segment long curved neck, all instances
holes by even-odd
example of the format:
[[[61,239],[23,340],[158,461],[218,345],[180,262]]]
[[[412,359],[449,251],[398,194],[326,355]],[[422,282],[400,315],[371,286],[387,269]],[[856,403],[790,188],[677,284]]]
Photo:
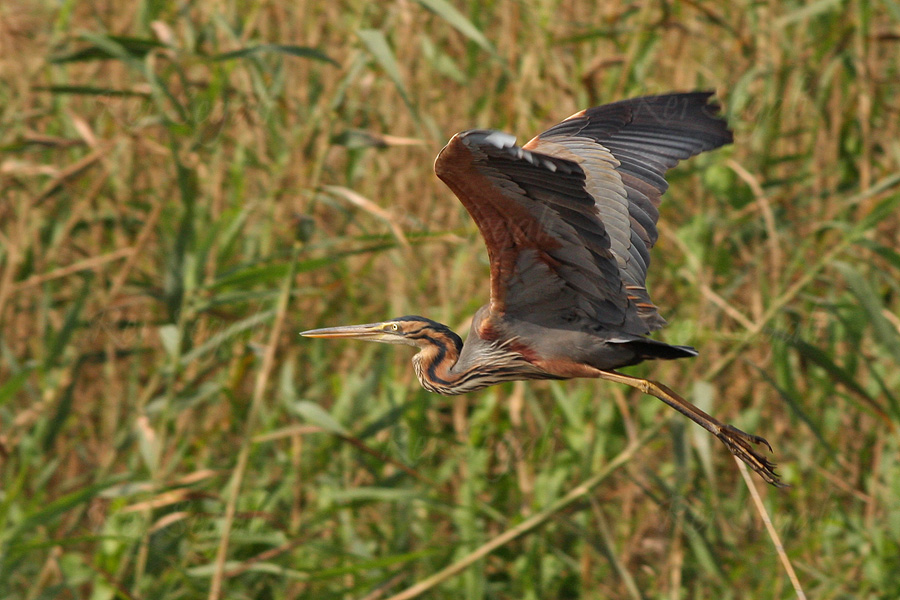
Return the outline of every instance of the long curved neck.
[[[421,351],[412,358],[416,373],[421,384],[426,390],[444,395],[455,395],[477,390],[506,381],[545,378],[549,376],[528,362],[522,354],[509,347],[508,343],[494,339],[484,339],[480,336],[482,321],[487,314],[487,306],[476,312],[469,335],[464,346],[459,336],[444,325],[430,321],[430,326],[407,336]]]
[[[460,337],[444,325],[441,329],[431,328],[416,335],[416,345],[421,349],[413,358],[413,364],[417,377],[424,388],[429,391],[446,395],[462,393],[454,390],[460,378],[460,374],[453,371],[453,367],[457,364],[463,348],[463,343]]]

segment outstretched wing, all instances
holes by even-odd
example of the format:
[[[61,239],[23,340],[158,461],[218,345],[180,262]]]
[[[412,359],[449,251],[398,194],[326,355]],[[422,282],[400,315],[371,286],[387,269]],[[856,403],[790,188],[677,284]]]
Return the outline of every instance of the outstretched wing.
[[[575,327],[586,322],[640,336],[665,325],[644,287],[651,249],[657,239],[658,205],[668,186],[663,175],[681,160],[732,141],[726,122],[717,116],[718,106],[710,101],[711,91],[635,98],[581,111],[519,147],[513,136],[497,131],[473,130],[454,135],[435,161],[435,173],[454,191],[475,221],[486,242],[491,265],[491,310],[548,325]]]

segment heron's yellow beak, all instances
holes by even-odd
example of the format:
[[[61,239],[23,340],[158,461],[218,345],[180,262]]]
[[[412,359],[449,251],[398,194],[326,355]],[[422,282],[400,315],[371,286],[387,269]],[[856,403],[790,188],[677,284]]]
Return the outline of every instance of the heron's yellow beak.
[[[357,339],[370,341],[394,343],[401,343],[402,336],[398,335],[398,331],[391,322],[376,323],[333,327],[317,329],[302,332],[299,334],[306,337],[321,338],[338,338]]]

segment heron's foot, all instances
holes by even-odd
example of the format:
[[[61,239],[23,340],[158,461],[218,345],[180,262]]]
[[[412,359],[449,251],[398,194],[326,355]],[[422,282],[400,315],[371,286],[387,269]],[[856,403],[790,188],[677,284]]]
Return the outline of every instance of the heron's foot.
[[[776,487],[789,487],[779,479],[775,471],[776,465],[754,449],[752,444],[765,446],[772,452],[772,447],[764,438],[744,432],[730,425],[723,425],[716,435],[728,448],[731,452],[749,466],[767,482]]]

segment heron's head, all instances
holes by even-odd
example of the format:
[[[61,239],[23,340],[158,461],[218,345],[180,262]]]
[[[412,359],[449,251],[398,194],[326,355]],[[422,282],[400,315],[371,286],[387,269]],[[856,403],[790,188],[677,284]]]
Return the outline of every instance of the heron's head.
[[[340,338],[357,339],[385,343],[410,345],[421,349],[438,344],[452,343],[459,350],[463,346],[460,338],[446,326],[421,316],[405,316],[382,322],[367,324],[343,326],[318,329],[301,332],[301,336],[320,338]]]

